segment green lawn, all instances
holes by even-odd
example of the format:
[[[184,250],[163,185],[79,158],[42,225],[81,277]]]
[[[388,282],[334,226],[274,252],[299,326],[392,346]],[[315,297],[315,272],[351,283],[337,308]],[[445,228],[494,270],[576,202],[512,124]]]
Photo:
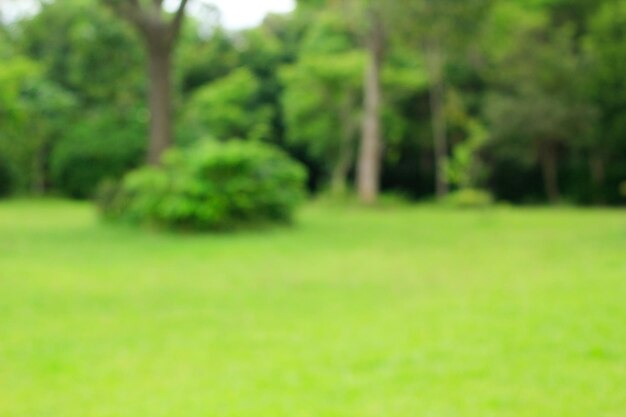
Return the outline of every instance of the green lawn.
[[[211,236],[163,234],[100,224],[89,204],[54,201],[16,201],[0,203],[0,417],[437,417],[626,417],[626,211],[591,211],[571,209],[501,209],[485,212],[459,212],[423,207],[363,210],[310,205],[302,211],[296,226],[269,231]]]

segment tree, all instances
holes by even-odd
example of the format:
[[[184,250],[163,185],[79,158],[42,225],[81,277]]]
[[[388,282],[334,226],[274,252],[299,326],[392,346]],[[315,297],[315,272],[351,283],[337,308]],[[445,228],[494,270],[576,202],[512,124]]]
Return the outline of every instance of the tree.
[[[381,77],[385,48],[385,29],[382,11],[378,2],[372,1],[367,1],[365,7],[366,25],[364,41],[367,54],[367,60],[363,93],[364,101],[362,134],[357,171],[357,188],[360,199],[365,203],[373,203],[377,200],[380,189],[380,183],[382,156],[382,126],[381,116],[382,98]]]
[[[313,157],[320,161],[329,182],[331,194],[338,196],[345,194],[348,189],[348,177],[354,162],[355,140],[360,130],[359,124],[362,84],[363,52],[356,49],[356,43],[342,18],[333,13],[322,13],[316,15],[315,23],[308,30],[299,46],[299,58],[296,63],[283,69],[282,76],[285,89],[282,99],[287,138],[293,144],[303,144]]]
[[[43,192],[53,186],[55,191],[68,192],[66,177],[62,180],[55,173],[55,155],[69,151],[74,155],[79,155],[83,160],[73,159],[70,165],[77,173],[80,166],[86,167],[75,176],[81,181],[89,182],[89,178],[95,178],[91,188],[97,187],[97,180],[109,176],[110,172],[98,173],[102,171],[83,150],[93,150],[92,155],[113,157],[112,165],[122,165],[125,149],[145,141],[147,135],[148,113],[143,105],[144,87],[144,75],[140,67],[143,56],[140,41],[130,28],[105,6],[92,0],[66,0],[42,3],[40,10],[34,15],[15,22],[12,31],[12,45],[19,54],[31,61],[38,71],[23,82],[14,82],[21,88],[17,100],[26,123],[14,124],[12,149],[16,168],[14,177],[19,191]],[[132,139],[128,145],[120,140],[113,146],[113,140],[119,136]],[[91,193],[78,194],[70,191],[71,196],[88,197]]]
[[[218,26],[216,26],[210,36],[201,36],[197,27],[193,25],[195,21],[191,20],[181,35],[180,44],[177,54],[177,61],[181,74],[181,85],[183,94],[193,93],[195,89],[201,88],[204,84],[212,82],[227,75],[236,68],[241,67],[239,52],[237,48],[235,35]]]
[[[448,124],[446,114],[446,102],[448,83],[446,68],[452,54],[464,53],[482,21],[482,17],[490,4],[490,0],[397,0],[390,3],[395,38],[419,51],[424,61],[429,78],[429,96],[435,165],[435,189],[438,197],[444,197],[449,192],[449,180],[447,175],[448,153],[449,155]]]
[[[589,164],[596,202],[616,202],[620,200],[617,194],[618,183],[626,177],[626,170],[622,162],[626,154],[626,112],[626,80],[624,76],[626,69],[626,1],[621,0],[605,4],[591,20],[590,28],[585,45],[592,64],[588,83],[590,99],[598,106],[600,116],[598,122],[594,139],[591,143]]]
[[[20,191],[43,195],[50,183],[48,173],[49,157],[53,144],[60,136],[62,129],[68,124],[70,111],[74,105],[74,97],[59,86],[45,79],[40,68],[33,62],[24,57],[12,56],[0,69],[0,154],[8,158],[16,181],[15,188]]]
[[[317,54],[306,57],[283,72],[286,88],[282,98],[288,139],[295,143],[303,143],[318,158],[323,161],[330,180],[330,191],[337,196],[344,195],[348,187],[348,176],[353,165],[354,155],[354,141],[359,131],[358,119],[360,104],[361,75],[363,63],[362,53],[354,52],[347,53]]]
[[[40,66],[46,78],[74,94],[84,109],[103,105],[122,108],[126,111],[135,108],[143,95],[143,72],[139,69],[143,58],[140,42],[130,28],[116,17],[109,9],[91,0],[65,0],[61,1],[43,3],[40,11],[30,18],[17,22],[17,29],[14,42],[17,49]]]
[[[144,42],[148,60],[150,124],[150,138],[148,150],[148,162],[153,165],[159,164],[162,154],[172,144],[172,101],[171,97],[172,83],[171,71],[172,63],[172,57],[181,29],[188,0],[179,0],[178,6],[171,19],[163,9],[163,0],[142,1],[138,0],[102,0],[113,8],[119,15],[131,23],[137,31]]]
[[[208,136],[223,141],[233,139],[268,140],[271,129],[272,109],[268,105],[259,105],[260,82],[249,69],[243,68],[234,71],[230,74],[215,81],[198,88],[191,96],[185,107],[182,123],[183,129],[182,135],[193,135],[187,142],[195,140],[203,136]]]
[[[366,53],[366,62],[364,70],[363,95],[363,106],[361,136],[357,162],[356,179],[356,186],[359,199],[366,204],[376,203],[380,190],[380,180],[382,168],[383,145],[382,134],[382,70],[384,62],[386,42],[385,19],[385,3],[373,0],[339,0],[335,1],[327,0],[327,5],[339,11],[350,29],[359,41]],[[300,1],[299,3],[309,7],[320,7],[321,1]]]
[[[561,198],[559,159],[564,150],[576,146],[590,130],[593,112],[591,107],[581,94],[579,77],[585,73],[573,36],[573,31],[566,27],[556,30],[550,28],[545,14],[534,12],[527,14],[521,9],[511,9],[498,16],[510,24],[511,11],[515,11],[517,25],[496,25],[492,27],[506,27],[506,33],[493,34],[499,42],[492,44],[488,77],[493,88],[486,101],[485,110],[495,148],[514,155],[518,159],[526,158],[530,163],[538,163],[542,174],[545,193],[550,203],[558,202]]]

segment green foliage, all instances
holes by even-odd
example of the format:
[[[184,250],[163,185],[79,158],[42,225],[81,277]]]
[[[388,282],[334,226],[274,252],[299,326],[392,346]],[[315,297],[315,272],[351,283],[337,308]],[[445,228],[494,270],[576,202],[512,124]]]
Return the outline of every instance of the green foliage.
[[[468,117],[465,113],[461,111],[459,117],[464,129],[466,137],[464,141],[454,147],[451,158],[449,158],[446,168],[446,173],[450,184],[455,185],[462,189],[476,187],[480,186],[486,174],[486,167],[480,156],[480,152],[488,141],[489,137],[489,132],[479,121]]]
[[[490,131],[492,155],[494,159],[512,158],[529,166],[535,166],[541,169],[546,195],[553,203],[560,198],[560,179],[562,170],[559,166],[559,159],[562,148],[576,150],[584,146],[592,133],[595,113],[594,107],[584,95],[581,79],[585,79],[589,74],[583,57],[578,49],[574,32],[568,27],[554,29],[543,19],[529,19],[515,21],[517,27],[509,29],[516,41],[509,42],[510,49],[490,54],[490,70],[486,71],[486,76],[492,87],[488,93],[484,106],[484,114]]]
[[[32,191],[40,193],[46,190],[49,181],[47,164],[49,153],[63,130],[69,124],[70,116],[76,105],[74,96],[53,82],[43,76],[41,69],[32,61],[22,56],[14,56],[7,65],[0,68],[0,154],[4,155],[14,175],[15,187],[18,191]]]
[[[302,58],[294,65],[283,69],[282,76],[285,87],[282,103],[287,129],[287,137],[290,142],[304,144],[314,156],[324,158],[331,166],[337,158],[346,131],[352,131],[351,136],[356,133],[355,125],[358,125],[357,112],[362,81],[362,70],[364,63],[363,53],[358,52],[351,53],[316,55]]]
[[[323,174],[323,188],[330,184],[330,191],[335,194],[346,193],[348,176],[353,167],[356,142],[360,128],[363,79],[363,69],[365,65],[365,53],[360,49],[344,18],[335,13],[318,12],[303,37],[296,62],[281,69],[281,80],[284,86],[281,102],[287,143],[303,148],[309,157],[316,161]]]
[[[221,140],[225,140],[237,137],[246,137],[255,140],[268,140],[271,132],[270,125],[272,114],[272,109],[264,105],[259,105],[260,82],[250,70],[244,68],[235,71],[228,75],[212,83],[199,88],[192,96],[186,106],[181,124],[181,137],[183,142],[188,142],[197,137],[209,136]]]
[[[467,44],[468,39],[481,27],[480,23],[492,2],[491,0],[474,0],[470,1],[458,0],[390,0],[385,4],[389,22],[389,31],[391,35],[398,37],[399,41],[419,46],[426,49],[439,46],[448,51],[457,48],[464,48]]]
[[[501,1],[495,3],[484,21],[485,25],[478,40],[480,42],[482,51],[491,62],[500,62],[505,59],[515,48],[519,47],[518,43],[521,37],[524,37],[527,32],[534,30],[540,30],[549,24],[549,17],[547,10],[533,6],[526,2],[522,1]],[[485,68],[489,72],[498,72],[498,68]]]
[[[484,208],[493,205],[494,199],[490,192],[484,190],[472,188],[463,188],[456,191],[452,192],[443,199],[443,204],[456,208]]]
[[[27,118],[25,114],[24,104],[21,101],[22,92],[26,86],[38,77],[38,69],[35,63],[21,56],[15,56],[13,54],[2,57],[6,60],[0,68],[0,141],[0,145],[7,146],[8,137],[12,135],[21,128]]]
[[[103,110],[96,115],[78,123],[66,132],[66,136],[61,140],[53,152],[51,162],[52,175],[56,189],[69,196],[76,198],[87,198],[93,196],[100,182],[106,179],[118,179],[131,169],[138,166],[143,159],[145,152],[145,127],[142,121],[122,119]]]
[[[23,92],[27,86],[38,80],[38,69],[35,63],[21,56],[7,56],[6,61],[0,67],[0,155],[3,159],[2,164],[7,175],[3,178],[8,181],[8,172],[14,173],[10,177],[15,184],[9,188],[19,188],[28,188],[28,162],[32,147],[29,142],[32,137],[24,137],[30,116],[28,107],[24,101]],[[3,187],[5,191],[10,187]]]
[[[193,230],[225,230],[267,223],[290,221],[296,205],[301,202],[304,196],[303,189],[306,176],[304,169],[277,149],[260,143],[235,141],[220,143],[211,141],[198,143],[187,149],[173,149],[165,156],[162,167],[147,167],[129,173],[118,189],[108,183],[99,194],[99,204],[105,217],[167,228]]]
[[[88,0],[65,0],[50,2],[42,2],[41,11],[32,18],[21,22],[20,48],[27,55],[38,62],[52,81],[75,94],[83,104],[107,101],[126,106],[136,102],[140,96],[143,72],[141,45],[132,30],[119,19],[115,17],[109,8],[103,6],[100,1]]]
[[[336,13],[320,12],[314,15],[313,22],[302,38],[298,52],[300,56],[323,55],[338,54],[347,52],[357,48],[358,43],[354,36],[349,30],[349,25],[342,16]]]
[[[308,165],[311,189],[345,193],[355,173],[355,160],[363,113],[363,72],[371,25],[379,20],[385,28],[380,111],[383,137],[381,181],[384,192],[395,190],[424,199],[433,194],[433,176],[444,170],[454,188],[489,188],[497,197],[511,201],[540,201],[542,184],[548,195],[583,203],[622,204],[618,186],[626,177],[626,68],[626,0],[392,0],[385,2],[369,0],[299,1],[294,13],[270,16],[254,29],[236,30],[221,27],[213,7],[191,7],[173,58],[172,110],[179,118],[175,125],[178,144],[187,145],[204,136],[223,141],[239,136],[276,144]],[[15,193],[53,193],[55,184],[63,193],[80,197],[92,194],[95,184],[105,177],[116,177],[139,161],[134,155],[146,133],[147,118],[143,103],[146,91],[145,51],[137,33],[104,4],[125,1],[62,0],[42,1],[36,12],[12,21],[0,21],[0,150]],[[448,151],[433,154],[433,127],[445,121]],[[23,2],[13,0],[0,10],[11,11]],[[132,122],[111,114],[131,114]],[[139,0],[144,7],[154,6],[150,0]]]
[[[83,158],[76,158],[70,154],[83,152],[82,143],[107,131],[117,135],[116,128],[126,129],[103,114],[94,118],[107,119],[91,129],[83,127],[91,122],[94,113],[108,113],[113,106],[119,112],[132,113],[137,106],[141,80],[140,50],[132,33],[105,8],[90,0],[67,0],[62,2],[44,2],[37,14],[16,23],[16,30],[11,30],[13,50],[1,55],[8,62],[0,67],[0,152],[6,156],[13,172],[16,191],[42,193],[52,190],[51,165],[55,165],[55,178],[64,192],[74,196],[86,196],[93,187],[85,185],[102,175],[100,163],[86,166]],[[117,149],[107,149],[107,142],[103,142],[96,158],[102,159],[102,154],[117,153]],[[76,151],[68,150],[70,141],[78,146]],[[126,143],[117,143],[112,139],[111,144],[124,148]],[[61,150],[54,149],[61,140]],[[55,162],[51,161],[53,154],[57,156]]]
[[[626,176],[626,168],[623,163],[626,156],[626,100],[626,34],[626,1],[620,0],[606,3],[590,20],[589,31],[583,42],[589,57],[589,76],[586,83],[589,98],[598,108],[598,121],[593,138],[587,146],[591,152],[603,161],[605,174],[604,184],[597,184],[597,191],[605,202],[618,202],[619,198],[615,191],[618,185]]]
[[[240,59],[235,42],[236,38],[223,29],[217,27],[209,38],[200,36],[197,25],[192,21],[185,25],[177,57],[177,63],[181,73],[183,91],[191,94],[195,90],[226,76],[240,65]]]
[[[566,30],[550,32],[545,28],[536,28],[532,27],[522,32],[517,40],[516,46],[500,59],[494,62],[492,82],[496,88],[488,103],[487,110],[488,116],[494,135],[500,137],[518,135],[523,136],[528,142],[550,140],[555,142],[564,143],[583,137],[589,126],[590,109],[584,101],[577,86],[583,70],[581,59],[576,53],[576,47],[570,31]]]

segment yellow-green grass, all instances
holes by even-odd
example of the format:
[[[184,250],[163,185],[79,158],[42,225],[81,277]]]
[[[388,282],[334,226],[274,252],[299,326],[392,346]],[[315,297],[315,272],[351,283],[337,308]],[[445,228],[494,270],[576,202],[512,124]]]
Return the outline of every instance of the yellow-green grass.
[[[626,417],[626,212],[615,210],[543,209],[503,209],[463,212],[418,206],[371,210],[310,205],[301,212],[295,227],[228,235],[203,235],[158,233],[99,223],[90,204],[59,201],[15,201],[0,203],[0,417],[472,417]]]

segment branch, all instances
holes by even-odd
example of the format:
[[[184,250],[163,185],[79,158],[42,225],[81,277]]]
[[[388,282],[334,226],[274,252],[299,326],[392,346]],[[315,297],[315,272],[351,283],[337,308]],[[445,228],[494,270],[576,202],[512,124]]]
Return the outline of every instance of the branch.
[[[103,2],[113,9],[118,15],[134,24],[139,29],[143,31],[146,29],[148,23],[145,12],[142,8],[139,0],[104,0]]]
[[[176,40],[180,32],[185,13],[185,9],[188,2],[188,0],[181,0],[178,8],[172,21],[171,26],[172,40]]]

